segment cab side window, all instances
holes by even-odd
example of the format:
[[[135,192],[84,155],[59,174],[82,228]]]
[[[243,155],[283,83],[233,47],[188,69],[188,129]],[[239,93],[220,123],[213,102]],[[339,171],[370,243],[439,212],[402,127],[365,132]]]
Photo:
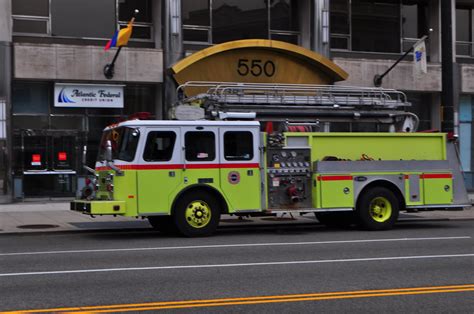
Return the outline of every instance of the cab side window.
[[[173,152],[176,139],[176,133],[169,131],[153,131],[148,133],[144,152],[143,157],[144,160],[149,162],[170,161],[172,157]]]
[[[207,131],[197,132],[192,131],[185,134],[185,156],[187,161],[213,161],[215,158],[215,136],[213,132],[205,132]]]
[[[251,132],[245,131],[228,131],[224,133],[224,156],[225,160],[230,161],[244,161],[253,159],[253,137]]]

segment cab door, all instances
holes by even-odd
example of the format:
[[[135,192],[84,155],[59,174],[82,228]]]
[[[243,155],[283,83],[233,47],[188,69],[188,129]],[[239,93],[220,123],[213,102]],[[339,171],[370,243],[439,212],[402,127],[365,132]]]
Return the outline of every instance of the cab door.
[[[144,137],[145,141],[142,147],[137,168],[138,211],[141,215],[152,214],[169,214],[172,200],[172,196],[180,183],[182,177],[181,138],[180,128],[167,128],[148,128]]]
[[[220,163],[220,176],[221,188],[230,204],[230,211],[254,211],[261,209],[261,176],[259,167],[260,163],[259,144],[259,132],[258,128],[238,127],[225,127],[219,129]]]
[[[197,124],[194,126],[184,126],[181,128],[183,149],[183,165],[182,175],[183,180],[180,190],[185,189],[191,186],[206,185],[218,190],[220,185],[220,179],[219,175],[220,171],[219,159],[218,132],[218,127],[204,123],[201,125]]]

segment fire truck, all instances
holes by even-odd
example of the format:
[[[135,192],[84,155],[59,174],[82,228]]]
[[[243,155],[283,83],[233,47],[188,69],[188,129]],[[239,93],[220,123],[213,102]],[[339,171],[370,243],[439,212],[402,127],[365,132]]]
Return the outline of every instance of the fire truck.
[[[171,112],[177,120],[154,120],[132,119],[109,126],[104,130],[95,169],[89,169],[94,178],[81,197],[71,202],[71,210],[91,215],[109,215],[147,218],[153,227],[164,232],[176,231],[186,236],[207,236],[215,231],[223,214],[242,216],[257,216],[284,213],[307,215],[314,214],[321,223],[331,226],[346,226],[354,224],[369,230],[385,230],[393,227],[401,211],[461,209],[470,205],[465,188],[455,144],[446,134],[417,132],[418,117],[406,109],[411,106],[403,93],[390,89],[307,85],[190,82],[178,88],[180,99]]]

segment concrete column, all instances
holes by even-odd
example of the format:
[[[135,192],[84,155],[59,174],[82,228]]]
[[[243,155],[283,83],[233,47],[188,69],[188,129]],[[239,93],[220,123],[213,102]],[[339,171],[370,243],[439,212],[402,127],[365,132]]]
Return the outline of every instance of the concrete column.
[[[164,118],[168,118],[168,110],[176,102],[176,91],[177,85],[169,70],[171,66],[183,57],[182,27],[181,14],[181,0],[164,0],[163,3],[162,17],[163,25],[163,41],[164,63],[164,82],[163,89],[164,87],[163,114]]]
[[[329,49],[329,0],[313,0],[313,14],[314,26],[312,34],[313,40],[312,50],[324,56],[329,57],[330,50]]]
[[[153,1],[152,11],[153,22],[155,49],[163,49],[162,30],[163,24],[162,26],[162,21],[163,1]],[[164,113],[163,106],[164,108],[163,101],[163,92],[164,84],[156,84],[156,88],[154,97],[155,101],[155,110],[157,119],[163,119],[163,111]],[[163,64],[163,76],[165,76],[166,68]],[[161,80],[164,81],[164,78]],[[164,53],[163,56],[164,59]]]
[[[311,18],[311,0],[302,0],[304,1],[298,0],[299,10],[298,15],[300,23],[300,32],[301,36],[300,45],[305,48],[311,50],[312,36],[311,27],[312,23]]]
[[[1,177],[0,180],[4,180],[2,189],[0,189],[0,203],[10,202],[12,193],[11,162],[11,133],[11,89],[12,69],[11,71],[12,57],[12,43],[11,0],[0,0],[0,99],[4,99],[6,103],[6,140],[0,139],[0,153],[5,161],[6,164],[0,165],[0,173]]]

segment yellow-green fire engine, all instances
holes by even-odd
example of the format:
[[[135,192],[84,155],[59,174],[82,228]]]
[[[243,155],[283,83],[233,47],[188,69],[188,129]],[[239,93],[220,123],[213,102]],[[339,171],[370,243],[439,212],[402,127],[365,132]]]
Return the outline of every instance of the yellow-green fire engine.
[[[315,213],[318,220],[326,225],[340,225],[356,223],[369,230],[390,229],[397,220],[400,211],[415,209],[461,209],[469,204],[454,144],[442,133],[386,132],[322,132],[334,118],[334,112],[351,111],[358,123],[364,117],[360,112],[386,114],[386,118],[376,117],[389,130],[399,127],[407,128],[407,119],[397,120],[402,114],[398,110],[394,115],[394,104],[390,102],[387,109],[374,110],[380,103],[363,108],[350,102],[374,96],[357,95],[353,93],[335,107],[333,96],[332,108],[324,108],[320,101],[300,110],[319,110],[318,119],[304,117],[293,122],[277,120],[272,131],[269,117],[258,121],[210,120],[181,121],[131,120],[107,127],[104,131],[95,170],[94,189],[71,203],[71,209],[90,215],[117,215],[148,218],[152,226],[161,231],[176,230],[187,236],[200,236],[212,234],[216,229],[222,214],[249,215],[275,214],[279,212],[302,213]],[[205,115],[224,116],[242,119],[246,114],[258,118],[259,113],[251,112],[241,99],[237,102],[215,100],[215,89],[202,94],[199,106]],[[291,115],[295,110],[288,105],[281,109],[282,97],[268,106],[262,116],[269,116],[269,107]],[[268,98],[260,102],[272,102],[260,86],[253,86],[253,94]],[[229,92],[230,96],[238,96],[240,83]],[[198,98],[193,97],[184,105],[195,106]],[[296,94],[294,89],[283,97],[295,98]],[[211,100],[214,105],[206,107],[206,102]],[[321,97],[314,93],[304,97]],[[253,103],[263,105],[253,97]],[[403,117],[414,118],[410,113]],[[225,108],[217,103],[230,106]],[[309,100],[300,100],[307,104]]]

